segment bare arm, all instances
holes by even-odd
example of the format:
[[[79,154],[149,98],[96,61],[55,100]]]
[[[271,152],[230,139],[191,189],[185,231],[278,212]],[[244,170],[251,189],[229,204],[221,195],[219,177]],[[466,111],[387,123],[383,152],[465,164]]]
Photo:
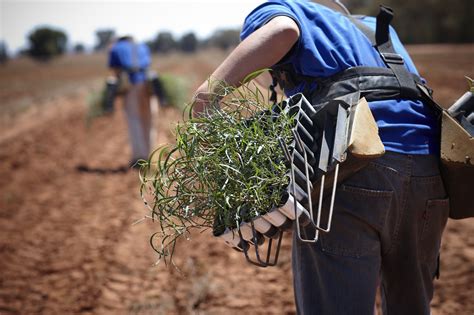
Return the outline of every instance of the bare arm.
[[[211,81],[223,81],[232,86],[240,86],[243,79],[249,74],[255,71],[273,66],[284,57],[287,52],[291,49],[298,39],[300,34],[298,26],[295,21],[288,17],[284,16],[277,16],[253,33],[238,45],[211,75]],[[195,92],[194,109],[194,114],[201,113],[207,104],[209,96],[209,93],[213,93],[212,86],[209,86],[209,81],[205,81]]]

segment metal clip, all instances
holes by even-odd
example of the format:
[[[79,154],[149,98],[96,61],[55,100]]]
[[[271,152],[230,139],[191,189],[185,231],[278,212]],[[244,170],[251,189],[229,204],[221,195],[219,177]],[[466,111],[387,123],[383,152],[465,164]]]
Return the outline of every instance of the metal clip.
[[[317,242],[319,236],[319,232],[315,228],[315,235],[313,239],[307,238],[303,238],[301,235],[301,229],[300,222],[298,214],[298,210],[299,206],[296,196],[296,188],[295,167],[294,163],[293,158],[289,151],[287,146],[280,137],[278,140],[286,158],[290,164],[290,189],[293,196],[294,206],[294,211],[295,223],[297,231],[297,236],[300,241],[304,242],[313,243]],[[296,146],[302,151],[305,167],[306,195],[307,193],[308,198],[307,198],[309,209],[307,209],[310,214],[311,222],[314,227],[314,222],[312,204],[311,198],[312,184],[310,180],[310,176],[309,171],[306,151],[298,134],[298,133],[293,130]]]
[[[340,163],[346,159],[346,152],[348,141],[348,122],[349,118],[346,109],[340,105],[338,105],[336,125],[334,136],[334,140],[332,148],[332,160],[331,162],[335,164],[334,176],[329,209],[328,218],[324,229],[321,224],[321,218],[324,190],[326,174],[322,175],[317,216],[316,224],[316,228],[321,231],[326,233],[330,231],[331,227],[333,214],[335,197]]]
[[[277,244],[276,244],[273,257],[272,256],[272,250],[274,239],[269,237],[267,244],[268,243],[266,251],[265,260],[262,259],[263,256],[260,253],[260,247],[264,245],[259,243],[258,233],[255,228],[254,220],[249,221],[251,222],[245,224],[249,224],[252,232],[252,238],[249,242],[251,243],[249,247],[243,247],[243,251],[247,261],[252,264],[261,267],[275,266],[277,264],[283,236],[283,231],[280,230],[277,239]],[[251,245],[254,247],[255,259],[251,258],[249,251]],[[238,228],[238,233],[241,240],[245,240],[244,239],[241,229],[242,228]]]

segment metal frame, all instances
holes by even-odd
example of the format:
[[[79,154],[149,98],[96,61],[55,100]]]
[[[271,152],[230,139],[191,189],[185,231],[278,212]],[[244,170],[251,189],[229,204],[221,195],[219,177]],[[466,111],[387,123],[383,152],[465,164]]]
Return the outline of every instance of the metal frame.
[[[334,107],[329,107],[327,112],[322,112],[323,133],[319,150],[319,157],[314,155],[318,152],[313,152],[311,148],[315,145],[316,140],[308,130],[313,126],[316,113],[308,114],[313,107],[306,112],[302,107],[301,101],[294,105],[298,108],[297,120],[295,125],[292,129],[294,139],[292,151],[282,138],[277,139],[290,166],[289,176],[290,183],[287,189],[292,198],[297,237],[299,241],[307,243],[315,243],[319,240],[320,232],[327,233],[331,230],[340,162],[345,162],[352,113],[351,109],[353,104],[352,95],[348,95],[350,99],[338,99],[339,102],[329,105]],[[276,239],[268,238],[265,255],[261,252],[263,244],[259,244],[259,233],[256,229],[253,220],[247,223],[252,230],[252,238],[245,240],[239,225],[237,229],[240,240],[249,245],[241,247],[247,261],[259,267],[273,266],[277,264],[284,230],[279,229]],[[334,176],[331,191],[329,208],[326,222],[322,222],[323,205],[326,177],[329,171],[334,171]],[[302,203],[306,203],[307,207],[302,207],[309,213],[311,225],[314,229],[314,238],[302,236],[302,225],[298,210],[300,210],[300,215],[304,214],[301,210]],[[313,202],[311,197],[313,189],[313,183],[319,170],[320,180],[318,206],[315,214],[313,207]],[[304,138],[311,143],[305,143],[302,139],[299,132],[303,133]],[[306,120],[306,126],[300,123],[300,117]],[[254,258],[250,253],[252,244],[255,252]],[[300,163],[298,167],[295,162],[296,157]],[[310,155],[313,162],[309,162],[308,153]],[[341,101],[349,106],[341,105]]]
[[[303,238],[301,235],[301,228],[297,211],[298,201],[296,197],[296,188],[295,167],[292,155],[291,155],[287,146],[281,138],[278,139],[280,145],[283,150],[285,157],[290,164],[290,184],[292,192],[294,203],[295,223],[297,230],[297,236],[300,241],[310,243],[316,243],[319,238],[319,231],[315,228],[315,235],[313,239],[307,238]],[[309,209],[307,209],[310,214],[311,221],[314,227],[314,219],[311,196],[312,186],[309,175],[309,171],[308,167],[306,150],[304,148],[302,144],[301,138],[299,137],[298,133],[293,130],[296,146],[298,146],[303,153],[303,156],[305,164],[305,168],[306,192],[308,196],[308,201]]]
[[[292,130],[294,138],[295,148],[292,154],[281,138],[278,140],[285,156],[290,165],[290,184],[289,189],[294,198],[294,204],[295,218],[297,218],[297,200],[296,181],[294,157],[294,152],[298,152],[304,158],[304,176],[306,193],[308,197],[307,203],[312,223],[316,230],[314,238],[303,238],[301,234],[301,226],[297,221],[297,235],[299,239],[304,242],[316,242],[319,237],[319,232],[327,233],[331,230],[335,199],[340,165],[346,158],[346,153],[348,142],[351,103],[348,108],[345,108],[338,103],[337,108],[335,125],[335,130],[330,130],[327,128],[332,128],[329,124],[335,121],[327,116],[324,119],[323,133],[321,143],[320,155],[318,161],[318,168],[322,173],[320,181],[318,204],[316,214],[314,212],[311,195],[313,187],[310,177],[309,166],[307,152],[309,145],[304,143],[295,128]],[[323,204],[327,172],[334,169],[334,176],[331,191],[328,215],[326,222],[322,222]],[[298,174],[303,173],[298,168]],[[326,139],[328,134],[330,139]],[[314,167],[311,171],[315,172]]]
[[[265,267],[274,266],[277,264],[281,246],[281,242],[283,237],[284,232],[280,230],[276,247],[275,254],[271,258],[273,239],[269,237],[265,262],[261,257],[259,247],[262,245],[258,245],[258,241],[257,232],[254,226],[253,220],[251,220],[250,223],[253,236],[252,237],[252,241],[255,251],[255,256],[256,260],[252,259],[249,254],[249,250],[250,246],[248,248],[244,247],[243,250],[246,260],[250,263],[260,267]],[[242,235],[240,228],[238,228],[238,233],[241,240],[245,241]]]

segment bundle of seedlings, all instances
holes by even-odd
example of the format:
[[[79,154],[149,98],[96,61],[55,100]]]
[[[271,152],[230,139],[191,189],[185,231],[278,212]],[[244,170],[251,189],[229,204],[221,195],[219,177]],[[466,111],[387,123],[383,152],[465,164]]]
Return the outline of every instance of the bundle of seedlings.
[[[87,103],[88,110],[86,116],[86,125],[90,127],[94,119],[112,114],[114,109],[114,103],[116,98],[124,96],[130,88],[130,84],[126,72],[122,72],[118,78],[112,76],[107,78],[100,90],[95,90],[88,96]],[[161,106],[172,106],[181,110],[185,110],[185,102],[189,95],[188,81],[182,77],[167,73],[158,76],[155,71],[151,70],[147,72],[148,93],[151,97],[154,93],[158,97]],[[159,87],[156,87],[154,80],[158,80]]]
[[[177,108],[181,110],[184,110],[186,106],[186,100],[190,98],[189,91],[189,82],[186,78],[168,73],[163,73],[158,76],[160,81],[164,100],[165,100],[165,104],[160,104],[163,105],[172,106]]]
[[[114,109],[114,102],[116,97],[120,97],[126,94],[129,88],[128,78],[126,77],[126,73],[122,73],[119,78],[112,76],[108,77],[102,86],[100,90],[93,90],[89,95],[87,100],[87,104],[88,110],[86,114],[86,124],[88,127],[93,123],[94,119],[112,114]]]
[[[238,230],[243,222],[249,222],[280,206],[288,199],[287,188],[289,184],[289,168],[281,144],[290,144],[293,140],[292,128],[294,124],[294,116],[277,105],[272,107],[266,100],[262,92],[254,85],[247,83],[238,89],[222,85],[215,101],[198,117],[189,117],[177,125],[175,130],[176,144],[164,146],[155,151],[148,160],[141,163],[140,177],[141,181],[141,194],[151,212],[150,217],[159,223],[161,230],[152,235],[150,241],[153,248],[165,262],[171,260],[177,240],[181,237],[189,237],[191,229],[212,229],[214,235],[219,236],[230,230]]]
[[[87,99],[86,125],[90,126],[92,122],[95,118],[100,117],[106,115],[105,106],[105,97],[106,91],[104,87],[103,89],[99,91],[95,90],[91,92]]]

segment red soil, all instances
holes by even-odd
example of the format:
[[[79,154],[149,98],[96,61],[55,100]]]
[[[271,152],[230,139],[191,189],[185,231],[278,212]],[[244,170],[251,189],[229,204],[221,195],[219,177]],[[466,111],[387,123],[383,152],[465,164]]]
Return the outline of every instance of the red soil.
[[[131,224],[147,213],[138,195],[138,177],[136,171],[122,171],[130,155],[123,115],[119,109],[113,117],[97,119],[90,129],[86,129],[84,99],[88,91],[83,88],[71,94],[69,89],[57,89],[53,99],[34,97],[32,103],[42,103],[13,118],[3,117],[8,123],[0,127],[0,314],[167,314],[180,313],[219,314],[223,313],[292,314],[294,309],[290,262],[290,237],[285,239],[278,267],[260,269],[245,262],[243,255],[233,251],[206,232],[193,235],[192,241],[180,241],[175,259],[181,271],[161,265],[153,267],[156,258],[148,243],[149,237],[158,227],[149,221],[136,225]],[[444,237],[441,260],[441,279],[437,281],[432,314],[474,314],[474,220],[449,221]],[[438,99],[448,105],[466,89],[461,75],[474,73],[473,61],[474,46],[430,46],[412,48],[414,58],[423,74],[437,91]],[[193,87],[206,76],[224,55],[201,55],[194,57],[169,57],[161,59],[160,70],[182,74],[193,70]],[[171,142],[170,125],[182,117],[176,110],[167,109],[160,111],[157,119],[158,143]],[[2,95],[2,107],[22,97],[29,97],[26,87],[21,94]],[[16,82],[28,82],[23,72],[13,75]],[[87,71],[80,79],[90,79]],[[14,61],[7,67],[16,67]],[[2,86],[8,84],[0,78]]]

